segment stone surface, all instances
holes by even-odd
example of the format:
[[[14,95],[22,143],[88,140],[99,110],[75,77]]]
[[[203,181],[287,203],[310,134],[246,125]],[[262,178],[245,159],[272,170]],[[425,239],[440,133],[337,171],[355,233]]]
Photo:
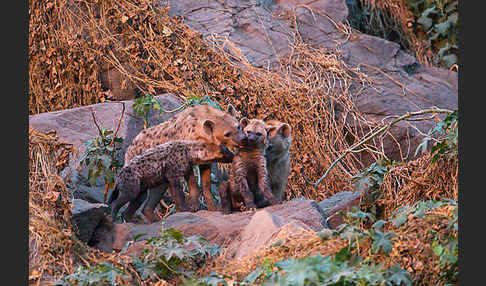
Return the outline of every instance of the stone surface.
[[[344,222],[344,217],[337,213],[341,212],[346,212],[351,210],[355,206],[359,207],[362,197],[363,192],[344,191],[335,194],[329,198],[325,199],[318,203],[319,208],[326,214],[327,218],[327,223],[330,229],[334,229]]]
[[[95,235],[96,239],[93,246],[108,252],[120,250],[137,235],[142,235],[138,240],[143,240],[159,234],[163,224],[168,228],[180,229],[184,236],[200,235],[206,238],[209,242],[218,244],[224,248],[233,250],[241,249],[238,254],[232,252],[232,256],[240,258],[254,250],[262,247],[284,227],[290,223],[297,228],[303,228],[315,231],[321,230],[325,225],[325,218],[315,202],[311,200],[293,200],[281,204],[261,209],[256,212],[236,212],[231,214],[202,210],[195,213],[183,212],[174,214],[168,217],[164,221],[150,224],[140,224],[126,223],[116,224],[112,227],[102,227],[98,228]],[[132,253],[136,253],[137,249],[143,249],[143,242],[133,244],[127,249]]]
[[[76,234],[80,240],[89,243],[95,230],[100,223],[104,218],[104,214],[108,206],[104,204],[95,204],[79,199],[73,199],[72,204],[72,220],[73,226],[76,231]]]
[[[73,144],[77,154],[71,158],[69,167],[63,171],[63,176],[69,177],[71,182],[70,186],[74,189],[74,197],[92,202],[103,202],[104,186],[103,178],[99,177],[94,187],[88,184],[87,177],[88,170],[83,165],[78,171],[79,163],[79,157],[84,153],[84,142],[98,136],[98,130],[94,123],[91,113],[93,109],[97,121],[99,125],[111,130],[115,131],[122,111],[122,104],[119,102],[108,102],[70,109],[33,115],[29,116],[29,126],[40,132],[46,132],[55,130],[60,140]],[[133,111],[133,101],[123,101],[125,108],[125,112],[121,121],[117,136],[123,138],[124,140],[120,147],[120,155],[123,159],[127,148],[134,138],[143,128],[143,121],[140,117],[135,117]],[[171,94],[156,96],[164,110],[173,110],[178,107],[183,103],[180,99]],[[178,112],[166,113],[159,115],[157,111],[153,110],[149,113],[148,121],[150,127],[163,122]]]
[[[398,44],[374,36],[353,32],[350,36],[339,26],[348,16],[348,8],[345,0],[257,0],[249,1],[227,0],[222,1],[190,0],[165,0],[158,3],[170,7],[169,14],[182,17],[184,23],[201,34],[208,43],[230,41],[252,65],[259,67],[272,68],[277,66],[278,59],[286,56],[291,50],[291,45],[294,38],[293,20],[288,14],[295,13],[298,33],[304,42],[318,47],[339,50],[345,62],[349,67],[358,68],[372,77],[375,82],[373,87],[354,86],[356,92],[354,99],[356,106],[368,119],[380,122],[383,118],[436,106],[440,108],[454,109],[458,107],[458,82],[457,73],[443,69],[420,66],[414,57],[401,50]],[[406,160],[413,159],[413,155],[422,138],[419,133],[406,122],[401,122],[391,129],[392,136],[385,136],[384,152],[391,159],[399,161],[402,157]],[[435,120],[426,120],[413,123],[422,132],[428,132],[435,124]],[[365,166],[374,160],[367,154],[362,154],[361,159]],[[354,125],[350,120],[349,125]]]

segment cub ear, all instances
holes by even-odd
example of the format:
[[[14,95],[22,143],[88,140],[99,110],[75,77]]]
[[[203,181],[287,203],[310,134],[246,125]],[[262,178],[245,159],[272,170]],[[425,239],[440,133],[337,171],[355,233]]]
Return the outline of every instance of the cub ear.
[[[291,128],[289,124],[285,123],[281,124],[278,130],[278,133],[285,137],[285,138],[290,136],[291,134]]]
[[[245,117],[244,117],[240,120],[240,124],[242,128],[245,128],[249,123],[249,119]]]
[[[209,120],[205,120],[203,124],[203,129],[206,134],[210,137],[213,136],[214,126],[215,128],[215,123],[213,121]]]
[[[227,113],[232,116],[236,118],[239,117],[239,113],[236,109],[232,104],[228,104],[228,106]]]
[[[274,137],[275,135],[276,137],[277,131],[278,131],[276,126],[271,126],[266,128],[267,134],[267,138],[271,138],[270,139]]]

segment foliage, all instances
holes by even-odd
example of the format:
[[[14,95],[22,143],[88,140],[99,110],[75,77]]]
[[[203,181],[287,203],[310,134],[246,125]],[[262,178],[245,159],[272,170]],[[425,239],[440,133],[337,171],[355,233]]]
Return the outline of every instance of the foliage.
[[[74,285],[78,286],[91,285],[95,286],[98,285],[111,285],[113,286],[120,285],[116,283],[118,277],[124,278],[128,278],[128,276],[122,274],[122,270],[114,266],[110,262],[106,262],[90,267],[78,267],[76,271],[72,274],[66,276],[61,279],[56,285],[60,285],[65,286]]]
[[[217,102],[213,100],[208,96],[207,95],[202,97],[196,95],[192,95],[187,99],[186,103],[188,106],[192,106],[202,104],[206,104],[211,106],[219,110],[221,110],[221,105]]]
[[[435,127],[431,129],[420,145],[416,148],[415,156],[421,150],[423,154],[427,148],[428,142],[433,140],[437,143],[432,147],[431,151],[433,155],[432,163],[434,162],[441,156],[445,156],[450,157],[457,156],[458,148],[458,109],[449,114],[441,121],[437,123]],[[438,137],[436,140],[434,136]]]
[[[139,97],[134,100],[133,107],[134,114],[138,116],[142,116],[144,121],[144,128],[148,128],[148,115],[149,111],[153,108],[159,110],[159,115],[162,114],[163,110],[160,104],[153,94],[148,94],[148,93],[143,96]]]
[[[192,270],[203,266],[208,258],[212,257],[220,253],[220,246],[213,244],[209,244],[203,237],[199,236],[184,237],[180,231],[170,228],[163,227],[160,236],[154,237],[146,240],[146,244],[148,248],[144,250],[140,257],[134,259],[135,266],[143,281],[155,275],[165,279],[175,276],[192,277]]]
[[[290,258],[272,264],[267,261],[245,277],[239,285],[252,285],[258,282],[263,285],[360,285],[403,285],[411,285],[411,276],[397,265],[385,270],[383,263],[377,264],[365,260],[361,257],[351,254],[349,247],[343,247],[334,257],[328,256],[323,256],[319,254],[298,259]],[[211,285],[209,284],[199,284],[202,285]]]
[[[85,142],[85,150],[80,160],[89,168],[88,179],[90,185],[94,186],[97,179],[102,174],[105,182],[108,187],[108,189],[113,187],[116,173],[119,168],[123,166],[122,160],[117,152],[118,149],[115,143],[122,143],[123,139],[119,137],[113,137],[114,135],[112,130],[108,130],[103,127],[99,128],[99,136]]]
[[[453,65],[458,63],[457,53],[458,49],[458,41],[457,37],[458,29],[458,0],[406,0],[407,6],[414,16],[415,22],[414,30],[421,40],[425,40],[427,48],[431,48],[432,54],[434,54],[434,64],[443,66],[449,68]]]

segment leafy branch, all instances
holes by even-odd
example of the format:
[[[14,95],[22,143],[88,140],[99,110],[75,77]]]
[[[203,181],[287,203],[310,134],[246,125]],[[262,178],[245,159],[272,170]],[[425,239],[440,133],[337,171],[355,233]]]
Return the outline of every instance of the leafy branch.
[[[326,171],[323,176],[318,179],[313,185],[316,187],[327,177],[330,171],[334,168],[336,164],[340,161],[346,156],[351,153],[357,153],[367,149],[358,149],[363,145],[375,137],[389,130],[393,126],[399,122],[407,119],[411,117],[427,114],[434,113],[445,113],[449,114],[453,112],[453,111],[445,109],[425,109],[427,110],[422,110],[415,112],[408,112],[404,115],[401,116],[387,124],[381,127],[377,130],[369,135],[346,150],[345,149],[344,153],[335,160]]]
[[[107,194],[109,189],[113,188],[116,170],[122,166],[121,160],[117,159],[116,149],[117,151],[115,144],[124,142],[122,138],[116,136],[119,130],[125,110],[125,106],[122,101],[122,111],[115,132],[106,129],[98,124],[94,111],[91,110],[93,121],[98,130],[98,134],[99,136],[85,142],[85,150],[83,155],[80,160],[83,163],[88,167],[88,180],[91,186],[95,185],[96,180],[101,174],[103,176],[105,184],[104,195],[104,202],[106,202]]]

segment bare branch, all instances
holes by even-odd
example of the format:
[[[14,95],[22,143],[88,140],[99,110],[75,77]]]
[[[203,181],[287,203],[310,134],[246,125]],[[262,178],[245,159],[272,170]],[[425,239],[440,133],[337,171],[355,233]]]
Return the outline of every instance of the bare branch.
[[[427,110],[422,110],[415,112],[407,112],[406,114],[399,117],[393,121],[380,128],[379,129],[362,140],[349,148],[331,164],[322,177],[312,184],[316,187],[326,178],[329,173],[339,161],[343,159],[347,154],[356,152],[355,150],[357,149],[370,140],[375,137],[383,133],[399,122],[408,118],[415,116],[432,113],[452,113],[452,111],[447,109],[425,109]],[[361,151],[367,148],[360,150]]]

